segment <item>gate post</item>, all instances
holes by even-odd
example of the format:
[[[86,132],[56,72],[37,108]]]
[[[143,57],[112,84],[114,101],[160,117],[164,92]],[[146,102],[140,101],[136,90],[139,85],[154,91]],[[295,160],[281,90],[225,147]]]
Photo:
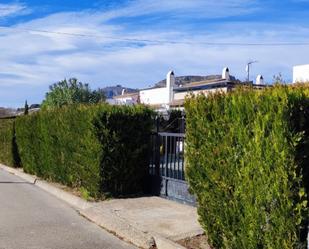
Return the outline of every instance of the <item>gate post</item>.
[[[160,120],[158,116],[156,118],[156,127],[155,144],[155,174],[158,179],[160,179],[160,143],[159,130]]]

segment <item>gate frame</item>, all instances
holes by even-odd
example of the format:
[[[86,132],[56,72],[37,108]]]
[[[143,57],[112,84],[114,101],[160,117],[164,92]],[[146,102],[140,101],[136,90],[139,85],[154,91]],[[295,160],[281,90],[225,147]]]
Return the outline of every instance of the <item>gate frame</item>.
[[[174,177],[169,176],[168,171],[168,156],[170,155],[167,142],[168,138],[182,138],[183,144],[183,152],[185,145],[185,133],[178,133],[160,132],[158,130],[154,133],[152,133],[152,137],[156,140],[152,144],[152,156],[155,155],[151,159],[152,164],[150,163],[149,169],[151,189],[152,194],[165,198],[173,200],[181,203],[196,206],[196,200],[194,196],[189,193],[189,187],[188,183],[184,180],[185,174],[185,163],[183,158],[183,165],[181,174],[183,179],[178,179]],[[165,151],[164,155],[165,156],[161,157],[160,150],[161,145],[165,146]],[[165,138],[165,145],[163,140],[161,144],[161,137]],[[162,157],[164,159],[163,163],[161,164]],[[179,166],[177,170],[179,172]]]

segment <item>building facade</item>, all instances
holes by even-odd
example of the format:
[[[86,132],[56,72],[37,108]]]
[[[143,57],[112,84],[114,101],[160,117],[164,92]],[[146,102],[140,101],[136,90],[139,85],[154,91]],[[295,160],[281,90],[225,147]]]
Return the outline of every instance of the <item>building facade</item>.
[[[205,95],[216,92],[227,92],[235,88],[235,86],[240,84],[240,82],[236,80],[231,80],[229,68],[225,67],[222,72],[222,75],[220,79],[210,80],[206,81],[194,82],[187,84],[183,86],[175,86],[175,75],[173,71],[168,71],[166,78],[166,87],[156,87],[144,89],[140,90],[138,93],[130,94],[124,94],[114,97],[115,101],[119,104],[137,104],[139,103],[151,106],[155,109],[159,111],[167,110],[171,108],[183,108],[184,101],[187,95],[192,95],[205,94]],[[263,76],[258,75],[255,84],[251,84],[255,87],[263,87],[264,83]]]
[[[293,83],[302,82],[309,82],[309,64],[305,65],[301,65],[295,66],[293,68]]]

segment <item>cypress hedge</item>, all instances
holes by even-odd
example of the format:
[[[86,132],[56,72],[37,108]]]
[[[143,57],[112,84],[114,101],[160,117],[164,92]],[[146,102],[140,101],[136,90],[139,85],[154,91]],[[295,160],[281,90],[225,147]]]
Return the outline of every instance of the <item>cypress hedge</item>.
[[[0,162],[6,165],[14,167],[18,167],[20,163],[16,141],[15,136],[15,123],[14,118],[3,118],[1,119],[0,120]]]
[[[306,230],[308,219],[308,203],[309,131],[309,86],[305,84],[297,86],[276,86],[272,88],[257,91],[253,89],[240,88],[228,94],[219,93],[208,96],[201,95],[187,99],[185,105],[187,119],[186,142],[186,175],[191,191],[197,196],[199,219],[208,237],[210,245],[216,248],[246,249],[265,248],[281,249],[286,248],[305,248]]]
[[[91,106],[75,105],[57,109],[41,111],[35,114],[21,117],[16,120],[16,136],[23,168],[26,172],[38,175],[43,178],[62,183],[71,187],[80,188],[92,197],[98,197],[103,194],[116,195],[134,194],[143,190],[143,182],[147,173],[148,139],[152,123],[151,119],[152,113],[149,109],[141,106],[133,107],[122,107],[103,105]]]

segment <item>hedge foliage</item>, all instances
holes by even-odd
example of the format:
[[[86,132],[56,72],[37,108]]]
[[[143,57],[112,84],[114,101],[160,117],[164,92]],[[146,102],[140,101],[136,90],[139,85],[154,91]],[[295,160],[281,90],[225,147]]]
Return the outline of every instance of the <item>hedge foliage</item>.
[[[37,113],[32,115],[20,117],[16,121],[16,133],[22,165],[25,171],[72,187],[81,188],[92,196],[97,197],[103,194],[121,195],[141,192],[147,171],[148,139],[152,123],[151,118],[152,113],[149,109],[140,106],[134,107],[120,107],[104,105],[90,106],[76,105]]]
[[[15,167],[19,166],[20,162],[18,154],[18,151],[15,136],[15,125],[13,117],[12,119],[6,118],[8,119],[0,119],[0,162],[6,165]]]
[[[187,99],[185,106],[187,118],[186,149],[186,174],[191,190],[197,197],[200,221],[209,239],[210,244],[216,248],[246,249],[267,248],[279,249],[288,248],[305,248],[306,229],[308,218],[308,202],[309,135],[309,86],[304,84],[296,87],[280,86],[257,91],[252,89],[241,88],[227,94],[218,93],[207,97],[203,95]]]

